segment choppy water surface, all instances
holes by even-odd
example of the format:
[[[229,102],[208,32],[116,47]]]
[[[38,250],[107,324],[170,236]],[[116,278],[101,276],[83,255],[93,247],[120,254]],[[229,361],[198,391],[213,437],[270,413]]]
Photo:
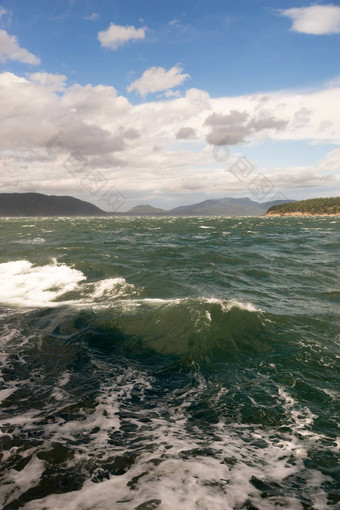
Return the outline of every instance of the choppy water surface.
[[[339,359],[339,275],[340,222],[339,218],[178,218],[0,219],[0,367],[1,475],[0,504],[5,509],[139,510],[248,509],[336,509],[339,502],[338,431]]]

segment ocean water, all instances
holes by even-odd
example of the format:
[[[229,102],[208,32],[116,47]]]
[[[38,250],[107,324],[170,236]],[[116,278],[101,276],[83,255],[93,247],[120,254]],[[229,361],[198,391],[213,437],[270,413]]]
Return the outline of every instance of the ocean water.
[[[340,218],[120,218],[16,218],[0,220],[0,370],[1,474],[0,505],[3,509],[52,510],[122,510],[339,509],[339,411],[339,272]]]

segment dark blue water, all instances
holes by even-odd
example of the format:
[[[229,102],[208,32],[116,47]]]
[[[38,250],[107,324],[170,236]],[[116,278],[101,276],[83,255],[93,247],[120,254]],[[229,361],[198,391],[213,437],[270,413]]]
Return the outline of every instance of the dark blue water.
[[[0,376],[1,426],[1,504],[4,509],[142,510],[207,509],[336,509],[339,502],[339,441],[337,437],[339,417],[339,274],[340,220],[336,218],[182,218],[0,219],[0,297],[1,371]]]

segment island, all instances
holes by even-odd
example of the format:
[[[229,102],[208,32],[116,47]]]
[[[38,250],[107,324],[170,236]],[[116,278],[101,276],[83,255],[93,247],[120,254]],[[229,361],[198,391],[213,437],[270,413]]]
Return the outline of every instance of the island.
[[[315,198],[275,205],[269,208],[265,215],[266,216],[336,216],[340,215],[340,197],[329,197],[327,198]]]

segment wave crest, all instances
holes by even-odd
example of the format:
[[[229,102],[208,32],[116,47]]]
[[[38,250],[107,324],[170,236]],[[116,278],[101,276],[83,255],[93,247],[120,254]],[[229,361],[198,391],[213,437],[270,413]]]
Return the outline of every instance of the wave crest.
[[[263,326],[262,312],[250,303],[244,303],[234,300],[221,300],[214,298],[200,298],[196,299],[186,298],[184,299],[156,300],[148,299],[130,302],[130,308],[126,308],[116,323],[119,329],[126,335],[139,339],[143,348],[149,348],[161,354],[187,355],[191,358],[208,360],[212,358],[236,356],[242,353],[250,353],[267,350],[266,346],[258,340],[259,333]]]
[[[26,260],[13,261],[0,264],[0,278],[1,282],[0,293],[0,303],[5,305],[31,308],[48,307],[56,307],[64,304],[81,305],[87,305],[118,298],[135,292],[135,287],[127,283],[124,278],[111,278],[92,283],[87,281],[87,277],[80,270],[58,263],[54,258],[51,263],[43,266],[35,266],[30,262]]]

